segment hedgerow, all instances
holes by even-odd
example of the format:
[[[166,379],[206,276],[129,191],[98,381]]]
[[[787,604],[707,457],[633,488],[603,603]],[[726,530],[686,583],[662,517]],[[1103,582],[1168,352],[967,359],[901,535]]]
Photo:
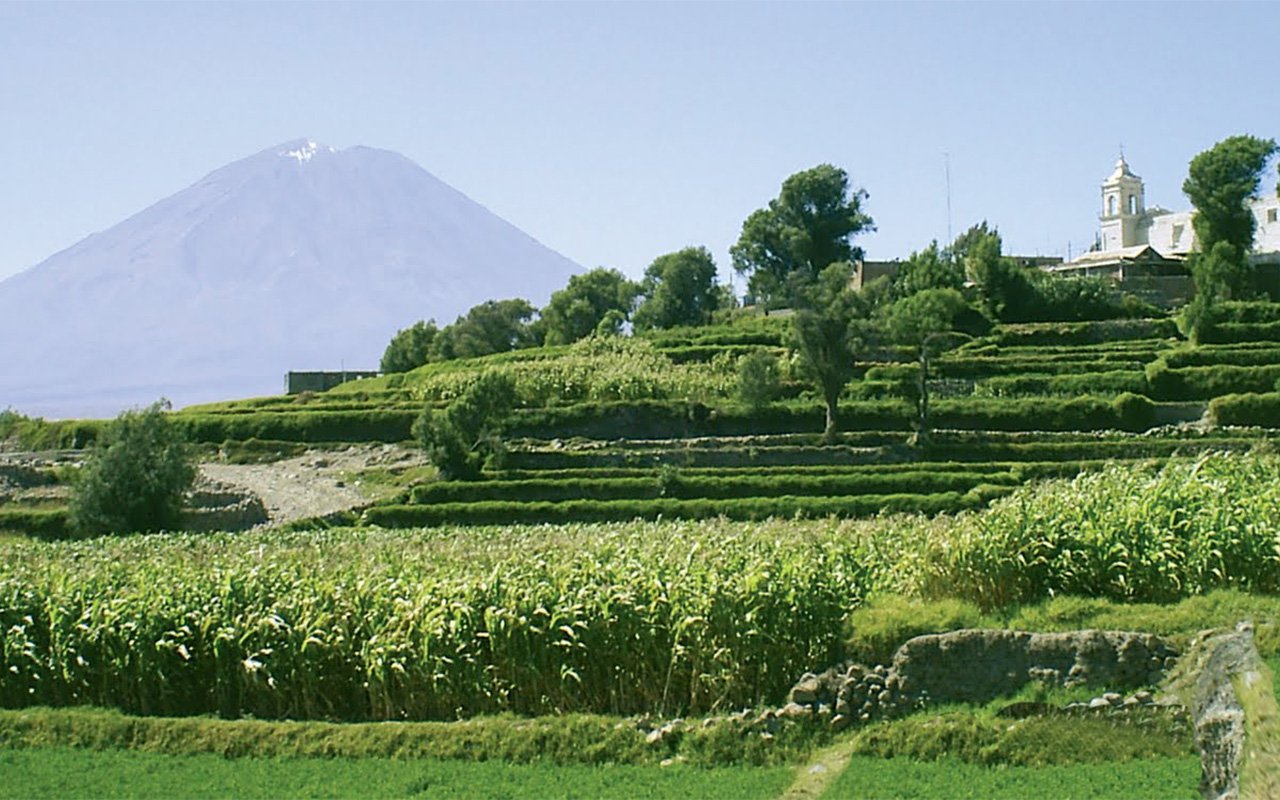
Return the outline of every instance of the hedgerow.
[[[1280,393],[1274,392],[1225,395],[1216,398],[1209,402],[1208,417],[1213,424],[1218,425],[1254,426],[1270,428],[1280,427]]]
[[[1011,484],[1015,482],[1012,473],[915,471],[878,474],[788,474],[771,471],[766,475],[721,475],[687,474],[659,470],[649,477],[586,477],[574,480],[555,479],[497,480],[477,482],[438,482],[415,486],[411,492],[412,502],[421,504],[456,503],[502,500],[511,502],[528,501],[599,500],[656,498],[689,499],[729,499],[782,496],[822,497],[862,495],[918,494],[923,495],[969,490],[980,483]]]
[[[1063,395],[1103,394],[1108,392],[1144,394],[1149,391],[1145,373],[1133,370],[1115,370],[1105,372],[1059,375],[1029,374],[988,378],[976,387],[975,392],[1003,397]]]
[[[1042,345],[1056,346],[1082,344],[1093,344],[1123,340],[1165,339],[1179,337],[1176,323],[1171,318],[1156,319],[1121,319],[1092,322],[1054,323],[1037,323],[1002,325],[983,340],[1002,346]]]
[[[1159,359],[1147,368],[1146,377],[1153,397],[1162,400],[1207,400],[1224,395],[1248,393],[1262,393],[1270,391],[1280,377],[1280,363],[1261,366],[1238,366],[1221,364],[1175,368],[1168,368],[1165,361]]]
[[[364,512],[362,522],[386,528],[421,527],[452,525],[563,524],[669,519],[700,520],[719,518],[754,521],[777,517],[865,517],[885,513],[916,513],[930,515],[955,512],[978,507],[1013,490],[1012,486],[980,484],[965,492],[953,491],[930,494],[893,494],[834,497],[806,496],[779,496],[718,499],[708,498],[688,499],[658,498],[565,500],[557,502],[492,500],[421,505],[396,505],[374,506]]]

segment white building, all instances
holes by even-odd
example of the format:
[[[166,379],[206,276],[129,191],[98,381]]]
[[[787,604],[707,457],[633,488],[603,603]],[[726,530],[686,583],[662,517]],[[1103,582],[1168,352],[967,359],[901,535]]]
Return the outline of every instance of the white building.
[[[1132,173],[1123,156],[1117,161],[1112,174],[1102,183],[1102,212],[1100,216],[1100,252],[1107,253],[1142,245],[1149,246],[1164,256],[1183,256],[1198,248],[1192,222],[1193,211],[1174,212],[1157,206],[1146,208],[1142,178]],[[1280,254],[1280,197],[1268,190],[1263,196],[1249,201],[1255,221],[1254,255]]]
[[[1113,171],[1102,183],[1100,225],[1097,247],[1071,262],[1045,268],[1051,272],[1063,275],[1108,277],[1122,282],[1126,287],[1154,302],[1177,304],[1190,298],[1193,288],[1184,263],[1185,256],[1198,248],[1192,221],[1193,211],[1171,211],[1157,206],[1147,207],[1143,179],[1131,171],[1122,155],[1117,161]],[[1280,263],[1280,198],[1270,191],[1249,202],[1255,221],[1255,236],[1251,259],[1256,263]]]

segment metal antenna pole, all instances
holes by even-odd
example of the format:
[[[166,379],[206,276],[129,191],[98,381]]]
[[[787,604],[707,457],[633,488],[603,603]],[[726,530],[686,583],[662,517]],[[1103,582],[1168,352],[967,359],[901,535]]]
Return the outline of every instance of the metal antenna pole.
[[[947,216],[947,248],[950,248],[954,240],[952,229],[951,187],[949,162],[949,153],[944,151],[944,157],[946,184]]]

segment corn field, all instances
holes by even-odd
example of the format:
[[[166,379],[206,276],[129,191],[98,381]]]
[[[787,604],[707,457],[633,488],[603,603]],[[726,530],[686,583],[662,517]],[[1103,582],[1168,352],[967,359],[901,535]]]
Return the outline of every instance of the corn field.
[[[796,665],[828,663],[838,654],[842,618],[860,597],[862,578],[850,551],[825,534],[797,535],[785,526],[635,524],[618,528],[592,527],[477,529],[425,532],[346,531],[298,534],[151,536],[51,545],[5,545],[6,574],[0,581],[0,624],[4,631],[2,699],[4,706],[86,704],[112,706],[139,713],[346,719],[438,719],[487,712],[543,713],[574,710],[681,713],[777,700],[795,678]]]
[[[847,615],[871,592],[898,592],[930,598],[960,597],[993,609],[1064,593],[1160,603],[1221,587],[1280,593],[1280,461],[1272,455],[1213,455],[1154,469],[1114,466],[1070,480],[1023,487],[985,510],[952,517],[888,516],[869,520],[665,523],[195,535],[173,534],[56,543],[0,542],[0,704],[7,706],[91,704],[147,714],[326,719],[444,719],[490,712],[698,713],[779,701],[800,673],[839,661]]]

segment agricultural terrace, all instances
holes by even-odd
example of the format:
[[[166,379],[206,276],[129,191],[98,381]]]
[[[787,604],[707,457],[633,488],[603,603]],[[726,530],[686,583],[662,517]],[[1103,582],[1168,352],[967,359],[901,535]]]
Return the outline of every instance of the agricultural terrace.
[[[852,659],[883,662],[906,637],[971,625],[1057,631],[1092,626],[1154,631],[1186,643],[1197,630],[1253,617],[1262,654],[1277,665],[1276,593],[1280,585],[1280,463],[1270,449],[1280,405],[1280,326],[1265,304],[1226,304],[1236,313],[1192,346],[1169,319],[1003,325],[938,355],[930,366],[932,435],[916,436],[920,368],[911,351],[886,346],[864,352],[839,403],[840,436],[824,441],[822,403],[795,371],[784,343],[787,321],[771,317],[441,362],[319,393],[224,402],[171,415],[210,458],[260,460],[356,443],[408,441],[423,406],[446,408],[483,374],[501,373],[515,386],[515,406],[502,433],[505,447],[474,480],[445,480],[430,468],[380,469],[348,477],[379,490],[365,508],[281,530],[66,540],[66,511],[52,495],[0,504],[0,629],[4,634],[0,681],[0,762],[8,773],[34,771],[26,754],[124,777],[177,768],[225,794],[263,758],[286,761],[306,786],[312,758],[343,756],[332,791],[410,756],[426,760],[382,770],[388,795],[411,794],[428,785],[499,797],[512,785],[544,786],[546,796],[572,796],[564,781],[604,797],[638,790],[706,797],[725,785],[774,796],[787,786],[830,796],[951,796],[960,780],[979,796],[1078,795],[1082,785],[1116,797],[1194,796],[1198,765],[1186,725],[1082,719],[1007,724],[993,707],[958,709],[943,728],[929,712],[838,733],[813,720],[764,734],[739,710],[779,707],[800,674]],[[83,447],[97,434],[98,422],[45,423],[8,416],[4,433],[28,449]],[[773,399],[750,405],[740,395],[740,361],[761,352],[778,359]],[[207,752],[240,757],[246,767],[220,772],[202,759]],[[653,739],[658,726],[677,717],[699,723]],[[63,467],[45,476],[55,486],[69,480]],[[52,778],[17,793],[48,792]],[[803,789],[807,774],[832,778]]]

